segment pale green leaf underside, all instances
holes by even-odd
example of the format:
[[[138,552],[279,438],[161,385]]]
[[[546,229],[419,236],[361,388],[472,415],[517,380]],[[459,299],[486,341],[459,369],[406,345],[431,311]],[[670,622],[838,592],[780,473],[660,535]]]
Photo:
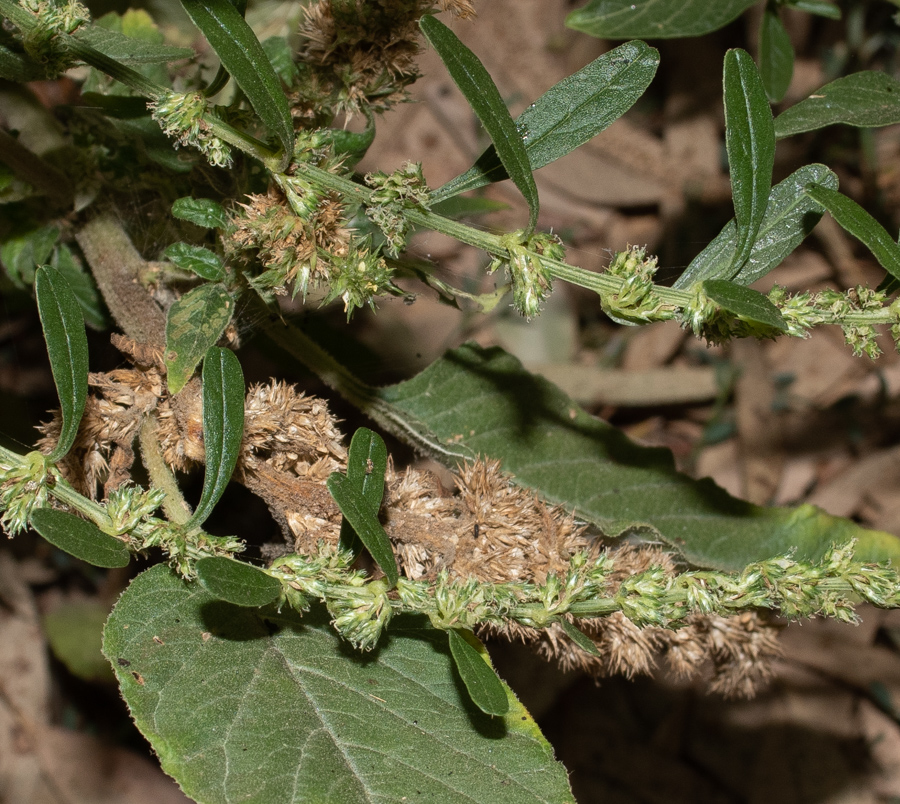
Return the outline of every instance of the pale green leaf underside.
[[[123,64],[145,64],[164,63],[176,60],[192,58],[196,55],[191,48],[182,48],[128,36],[118,31],[94,25],[89,25],[81,28],[73,34],[76,38],[100,52]]]
[[[451,465],[479,454],[500,460],[504,470],[513,474],[517,482],[538,491],[546,500],[566,505],[610,535],[632,532],[645,532],[680,549],[693,565],[737,570],[756,560],[772,557],[795,549],[798,557],[819,558],[831,543],[858,537],[858,557],[865,560],[900,559],[900,539],[885,533],[864,530],[850,521],[828,515],[808,505],[795,509],[757,507],[732,497],[708,479],[697,481],[676,471],[669,450],[640,447],[615,428],[586,413],[554,385],[525,371],[517,359],[497,348],[487,349],[468,344],[448,353],[412,380],[380,390],[380,397],[416,436],[417,443],[435,443],[435,455]]]
[[[822,87],[808,97],[781,113],[775,120],[776,137],[781,138],[835,124],[844,124],[861,127],[873,127],[889,125],[900,122],[900,83],[885,73],[873,71],[862,71],[836,80]]]
[[[430,628],[423,619],[400,618],[392,623],[389,636],[375,653],[359,654],[340,641],[317,609],[300,617],[273,614],[264,620],[253,610],[234,607],[216,600],[200,586],[187,584],[162,565],[140,575],[121,597],[105,629],[104,652],[112,664],[135,721],[159,755],[162,765],[199,804],[395,804],[403,799],[458,804],[530,804],[543,801],[574,804],[565,771],[527,713],[513,698],[506,718],[490,718],[473,706],[454,672],[445,633]]]
[[[663,0],[592,0],[587,5],[570,13],[565,21],[567,26],[601,38],[674,38],[698,36],[717,30],[735,19],[745,10],[754,4],[756,0]]]
[[[659,62],[659,51],[641,42],[628,42],[602,55],[577,72],[558,82],[527,108],[514,122],[522,138],[531,168],[536,170],[560,158],[594,137],[625,113],[645,91],[655,75]],[[462,193],[509,177],[492,145],[479,157],[474,166],[432,193],[432,198],[436,203]]]
[[[805,193],[808,184],[820,184],[836,190],[838,183],[837,176],[824,165],[815,164],[802,167],[774,187],[769,194],[766,212],[747,261],[732,281],[748,286],[776,267],[799,245],[820,219],[825,210]],[[692,262],[673,286],[680,289],[690,287],[694,282],[726,275],[733,262],[737,243],[736,226],[733,218],[717,236]]]

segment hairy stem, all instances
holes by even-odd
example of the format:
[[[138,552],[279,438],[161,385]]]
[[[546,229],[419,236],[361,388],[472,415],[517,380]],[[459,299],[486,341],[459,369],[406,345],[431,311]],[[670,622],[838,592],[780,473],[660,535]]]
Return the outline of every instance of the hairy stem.
[[[149,415],[144,419],[139,432],[139,441],[142,459],[151,481],[153,487],[163,492],[165,497],[162,503],[163,510],[170,521],[178,525],[185,525],[191,517],[191,511],[183,496],[172,471],[165,462],[156,430],[156,423],[153,415]]]

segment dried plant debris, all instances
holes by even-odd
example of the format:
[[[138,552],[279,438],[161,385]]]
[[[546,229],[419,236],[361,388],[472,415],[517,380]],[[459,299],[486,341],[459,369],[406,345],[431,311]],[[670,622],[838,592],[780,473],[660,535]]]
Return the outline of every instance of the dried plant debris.
[[[520,583],[545,584],[551,576],[563,577],[577,552],[596,559],[606,551],[614,557],[605,592],[614,597],[622,581],[652,570],[672,578],[678,571],[672,556],[654,546],[606,545],[562,508],[548,506],[534,493],[516,485],[500,471],[499,462],[479,461],[459,467],[455,491],[445,488],[435,474],[411,468],[398,472],[389,461],[381,517],[405,577],[415,581],[445,578],[489,584]],[[313,554],[338,545],[342,515],[324,483],[332,472],[345,470],[347,455],[339,425],[323,400],[299,392],[288,384],[275,382],[250,388],[246,395],[244,438],[234,478],[264,500],[284,533],[286,544],[270,547],[269,554]],[[771,676],[771,661],[778,655],[776,629],[755,613],[690,615],[679,630],[638,626],[618,612],[608,616],[579,620],[578,625],[599,648],[600,657],[591,655],[572,643],[558,624],[540,629],[516,623],[482,626],[482,632],[528,643],[544,658],[597,675],[651,673],[661,658],[680,677],[709,673],[711,689],[728,695],[749,696]],[[128,357],[133,367],[90,376],[91,393],[75,447],[59,468],[69,482],[91,498],[105,497],[128,481],[134,454],[131,446],[143,421],[152,416],[163,459],[173,470],[190,471],[204,462],[201,391],[196,377],[174,398],[167,392],[162,352],[114,335],[114,342]],[[41,449],[51,450],[60,429],[59,414],[42,427]]]

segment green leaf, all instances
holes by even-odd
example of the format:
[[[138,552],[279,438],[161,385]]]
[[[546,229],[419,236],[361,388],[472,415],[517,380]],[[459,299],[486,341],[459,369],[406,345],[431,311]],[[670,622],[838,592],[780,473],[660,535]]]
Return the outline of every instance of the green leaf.
[[[766,213],[747,261],[732,281],[744,285],[749,285],[776,268],[803,240],[821,219],[824,209],[807,195],[806,188],[810,183],[821,184],[836,190],[838,183],[837,175],[823,165],[815,164],[802,167],[774,187],[770,191]],[[684,289],[703,279],[720,278],[730,274],[737,245],[737,231],[733,218],[709,245],[697,256],[674,284],[675,288]]]
[[[825,207],[839,225],[863,243],[872,253],[885,270],[894,277],[900,279],[900,247],[886,230],[864,209],[859,204],[835,190],[816,185],[809,185],[806,191],[813,200]]]
[[[782,332],[786,332],[788,327],[779,310],[761,293],[728,280],[716,279],[711,279],[703,282],[703,289],[707,296],[723,308],[745,320],[767,326]]]
[[[379,435],[366,428],[358,428],[352,438],[347,461],[347,478],[369,507],[370,511],[377,517],[381,506],[384,490],[384,481],[387,464],[387,450],[384,442]],[[358,553],[362,546],[351,524],[345,519],[341,524],[340,543],[342,548]]]
[[[479,455],[500,460],[503,470],[550,502],[565,505],[609,536],[643,534],[676,547],[693,565],[738,570],[753,562],[795,550],[799,558],[819,559],[831,544],[858,538],[857,558],[866,561],[900,560],[900,539],[890,534],[866,530],[848,520],[831,516],[807,504],[796,509],[759,507],[732,497],[708,479],[696,480],[676,471],[671,453],[665,449],[641,447],[628,439],[621,431],[588,414],[553,384],[526,371],[519,361],[499,348],[483,349],[467,344],[446,354],[413,379],[377,391],[388,418],[404,423],[395,433],[450,466]]]
[[[749,256],[765,214],[771,187],[774,162],[775,142],[773,119],[761,78],[755,64],[749,54],[739,48],[726,52],[723,83],[725,108],[726,141],[737,230],[737,244],[730,278],[738,274]]]
[[[62,417],[62,424],[57,444],[48,457],[52,463],[61,460],[71,448],[76,438],[86,402],[88,378],[88,347],[83,316],[77,299],[58,270],[49,266],[42,266],[36,271],[35,288],[37,303],[52,372],[60,402]]]
[[[841,19],[841,11],[839,7],[826,0],[788,0],[787,6],[804,12],[836,20]]]
[[[209,348],[217,342],[230,322],[234,311],[233,299],[227,289],[221,284],[204,284],[188,292],[172,305],[168,311],[166,329],[166,359],[168,387],[171,394],[176,394],[182,389]]]
[[[363,158],[374,140],[376,131],[374,115],[368,111],[366,128],[361,132],[354,132],[343,129],[332,128],[320,129],[326,135],[326,141],[330,141],[335,155],[344,155],[346,160],[345,164],[354,165]]]
[[[836,124],[843,124],[860,127],[877,127],[900,123],[900,83],[885,73],[874,71],[863,71],[838,79],[824,86],[808,97],[781,113],[775,120],[775,131],[778,139]]]
[[[182,0],[183,7],[197,27],[201,30],[223,65],[235,80],[265,126],[279,141],[282,151],[282,170],[287,167],[293,152],[293,125],[289,106],[280,81],[254,33],[230,0]]]
[[[105,330],[109,324],[109,319],[104,305],[92,276],[84,270],[67,245],[63,244],[57,247],[52,258],[52,264],[59,272],[68,284],[79,304],[86,324],[97,330]]]
[[[769,6],[764,12],[760,29],[759,51],[760,73],[769,100],[774,103],[781,101],[786,93],[790,83],[793,71],[794,53],[789,36],[779,17],[777,7]]]
[[[0,42],[0,79],[21,83],[37,80],[44,78],[45,73],[41,66],[24,53],[17,52],[8,48]]]
[[[558,623],[569,638],[580,648],[591,656],[600,657],[602,655],[596,644],[590,638],[574,625],[570,622],[564,619],[560,619]]]
[[[289,87],[293,86],[299,76],[299,72],[293,57],[293,51],[285,36],[271,36],[261,41],[261,45],[276,74],[283,84]]]
[[[261,607],[273,602],[279,598],[282,590],[281,583],[275,578],[247,563],[224,557],[217,556],[199,559],[196,564],[197,575],[203,586],[216,598],[240,607]]]
[[[245,389],[243,375],[239,361],[232,351],[212,346],[205,355],[202,376],[203,431],[205,451],[205,478],[200,501],[185,527],[200,526],[207,519],[215,505],[221,497],[233,473],[239,455],[243,434]]]
[[[224,229],[228,223],[228,214],[222,205],[210,199],[183,197],[176,200],[172,206],[172,213],[174,217],[184,220],[206,229]]]
[[[136,578],[118,601],[105,629],[104,652],[112,665],[135,722],[159,756],[163,769],[176,778],[187,795],[206,804],[246,801],[261,804],[368,804],[419,800],[445,804],[571,804],[566,772],[526,711],[513,698],[508,716],[491,719],[472,704],[456,677],[445,633],[429,627],[424,618],[396,617],[377,652],[363,656],[352,653],[328,625],[328,614],[318,606],[304,615],[267,616],[218,601],[201,587],[183,582],[164,566],[156,566]]]
[[[639,38],[675,38],[699,36],[721,28],[734,20],[745,10],[754,4],[757,0],[591,0],[587,5],[570,13],[566,19],[566,26],[600,38],[622,39]]]
[[[0,246],[0,259],[10,279],[16,287],[23,289],[33,283],[36,268],[48,261],[59,238],[59,229],[54,226],[46,226],[27,231],[7,238]]]
[[[341,511],[367,549],[386,576],[391,587],[395,586],[399,578],[399,573],[391,544],[375,513],[371,510],[370,501],[365,498],[352,479],[348,476],[335,472],[328,479],[327,486]]]
[[[503,684],[494,671],[490,663],[484,646],[472,632],[467,629],[449,629],[448,633],[450,650],[457,669],[472,700],[481,711],[494,716],[502,716],[508,714],[509,706],[506,691]]]
[[[42,626],[54,656],[62,662],[72,674],[87,681],[114,682],[114,675],[101,650],[103,626],[109,615],[109,607],[100,603],[95,599],[80,599],[61,598],[55,606],[42,617]]]
[[[525,110],[514,122],[522,138],[532,170],[536,170],[565,155],[597,135],[627,111],[644,92],[654,77],[659,63],[659,52],[642,42],[628,42],[599,57],[582,69],[553,86]],[[436,202],[508,177],[495,147],[491,146],[481,155],[472,168],[432,193],[431,198]]]
[[[67,512],[54,509],[42,508],[32,512],[29,522],[34,529],[45,539],[58,548],[92,565],[105,568],[118,568],[127,566],[130,560],[130,553],[123,542],[103,532],[93,523]]]
[[[176,242],[167,247],[164,253],[167,258],[178,267],[184,270],[190,271],[207,280],[218,281],[225,277],[225,267],[218,255],[206,248],[192,245],[182,242]]]
[[[194,51],[189,48],[176,47],[128,36],[118,31],[88,24],[76,30],[73,35],[78,40],[122,64],[130,65],[163,63],[196,57]]]
[[[529,159],[522,138],[527,132],[520,133],[491,77],[475,54],[461,42],[451,30],[432,15],[422,16],[419,24],[424,34],[444,63],[448,71],[488,133],[505,170],[527,201],[530,212],[528,231],[532,231],[536,225],[539,209],[538,194]]]

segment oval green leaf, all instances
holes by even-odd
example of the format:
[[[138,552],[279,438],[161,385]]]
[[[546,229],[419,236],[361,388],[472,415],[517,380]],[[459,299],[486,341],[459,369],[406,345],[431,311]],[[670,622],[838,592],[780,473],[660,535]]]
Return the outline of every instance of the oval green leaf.
[[[900,539],[890,534],[863,529],[851,521],[829,515],[807,504],[796,509],[759,507],[732,497],[708,479],[696,480],[677,472],[669,450],[638,446],[617,429],[585,412],[556,386],[526,371],[519,361],[499,348],[483,349],[470,343],[452,351],[410,380],[376,391],[384,422],[402,422],[391,432],[451,467],[479,455],[500,460],[503,470],[550,502],[565,506],[609,536],[642,533],[652,539],[661,539],[681,551],[692,565],[739,571],[752,562],[794,551],[797,558],[820,559],[832,544],[858,538],[856,557],[863,561],[900,560]]]
[[[775,140],[773,118],[759,72],[751,56],[745,50],[733,49],[726,52],[723,83],[725,108],[726,142],[737,230],[737,243],[730,278],[738,273],[748,259],[765,214],[771,185],[774,162]]]
[[[644,92],[654,77],[659,63],[659,51],[641,42],[628,42],[599,57],[582,69],[553,86],[525,110],[514,122],[522,138],[532,170],[536,170],[558,159],[596,136],[627,111]],[[431,198],[436,203],[466,191],[509,178],[494,146],[490,146],[479,158],[473,167],[432,193]]]
[[[177,242],[167,247],[164,253],[167,258],[179,268],[192,272],[205,279],[212,281],[219,281],[225,277],[225,267],[218,255],[206,248],[192,245],[182,242]]]
[[[726,310],[745,320],[770,327],[778,331],[786,332],[788,327],[779,310],[762,293],[727,280],[719,279],[711,279],[703,282],[703,290],[709,298]]]
[[[59,229],[54,226],[45,226],[6,238],[0,246],[0,259],[10,279],[16,287],[22,289],[33,283],[36,268],[49,260],[60,234]]]
[[[566,772],[526,711],[513,699],[506,718],[490,718],[472,704],[455,675],[445,633],[429,627],[423,618],[397,617],[377,652],[361,656],[350,651],[329,625],[327,612],[316,606],[301,618],[291,613],[261,617],[259,612],[218,601],[202,587],[182,581],[165,566],[156,566],[135,579],[119,600],[104,630],[104,653],[110,661],[137,726],[151,743],[162,765],[192,799],[209,804],[243,801],[283,804],[401,802],[404,796],[444,804],[572,804]]]
[[[205,452],[205,476],[200,502],[185,527],[200,526],[205,521],[224,492],[233,473],[240,451],[243,433],[245,388],[243,376],[239,361],[232,351],[212,346],[205,356],[202,374],[203,429]]]
[[[57,444],[49,456],[50,461],[58,461],[66,455],[75,441],[86,403],[88,376],[88,347],[83,316],[79,302],[58,270],[49,266],[42,266],[36,271],[35,288],[38,308],[52,372],[60,401],[62,416],[62,426]]]
[[[356,485],[348,476],[333,472],[327,482],[327,486],[342,513],[381,569],[392,587],[396,584],[399,578],[399,572],[391,544],[377,517],[377,512],[373,512],[370,503]]]
[[[769,100],[774,103],[781,101],[787,91],[793,73],[794,53],[789,35],[781,21],[777,9],[770,6],[765,10],[761,23],[759,45],[760,74]]]
[[[448,634],[450,650],[458,672],[472,700],[481,711],[493,716],[503,716],[509,712],[509,704],[505,688],[490,664],[484,646],[472,632],[466,629],[449,629]]]
[[[444,63],[451,77],[459,88],[488,133],[506,172],[526,199],[530,211],[528,232],[532,232],[536,224],[539,210],[538,194],[529,159],[522,138],[497,88],[489,74],[475,54],[446,26],[433,16],[427,15],[420,20],[421,29]]]
[[[182,389],[208,350],[217,342],[232,319],[234,308],[233,300],[227,289],[221,284],[204,284],[188,292],[172,305],[168,312],[166,326],[166,359],[168,388],[173,396]]]
[[[566,19],[566,26],[600,38],[622,39],[639,38],[675,38],[699,36],[721,28],[734,20],[745,10],[755,4],[756,0],[667,0],[591,0],[587,5],[570,13]]]
[[[273,602],[280,597],[282,588],[278,579],[247,563],[224,557],[216,556],[200,559],[196,564],[197,575],[203,586],[216,598],[241,607],[261,607]]]
[[[813,200],[825,207],[839,225],[863,243],[872,253],[889,274],[900,280],[900,247],[880,223],[856,202],[835,190],[812,184],[806,191]]]
[[[800,168],[773,188],[769,195],[766,213],[746,263],[732,281],[744,285],[751,284],[778,266],[809,234],[821,218],[825,209],[806,194],[806,187],[813,183],[835,189],[839,186],[836,174],[824,165],[814,164]],[[675,288],[683,289],[705,279],[720,278],[730,274],[737,245],[737,228],[733,218],[717,236],[691,263],[674,284]]]
[[[265,126],[279,141],[282,151],[282,170],[287,167],[293,153],[293,125],[289,106],[280,82],[259,41],[237,8],[228,0],[182,0],[182,5],[191,19],[204,35],[227,71],[231,74]]]
[[[220,204],[210,199],[183,197],[176,200],[172,206],[172,213],[174,217],[184,220],[206,229],[224,229],[228,222],[228,214]]]
[[[387,452],[385,443],[379,435],[367,428],[358,428],[352,437],[347,460],[347,479],[362,496],[372,513],[377,517],[383,499],[385,474],[387,465]],[[344,519],[341,526],[340,543],[342,548],[358,553],[362,544],[348,520]]]
[[[900,82],[883,72],[863,71],[838,79],[822,87],[807,98],[781,113],[775,120],[775,132],[778,139],[836,124],[843,124],[860,127],[878,127],[900,123]]]
[[[33,511],[29,520],[32,527],[46,540],[61,550],[94,566],[105,568],[118,568],[128,566],[130,559],[130,553],[123,542],[103,532],[93,523],[65,511],[44,508]]]
[[[591,639],[572,623],[564,619],[560,619],[558,623],[569,638],[580,648],[591,656],[599,657],[602,655],[598,647]]]

